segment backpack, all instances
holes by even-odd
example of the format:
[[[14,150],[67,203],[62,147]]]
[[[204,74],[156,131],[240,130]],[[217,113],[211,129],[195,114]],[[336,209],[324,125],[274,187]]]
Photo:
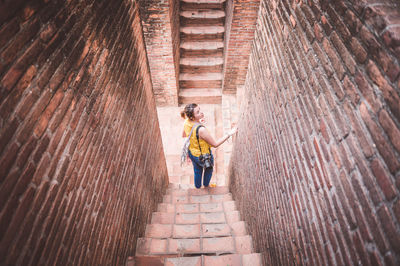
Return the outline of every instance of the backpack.
[[[192,134],[193,130],[198,124],[197,122],[195,125],[193,125],[190,133],[189,136],[185,138],[184,144],[182,149],[181,158],[181,167],[183,166],[184,162],[185,162],[188,155],[190,143],[190,138]]]

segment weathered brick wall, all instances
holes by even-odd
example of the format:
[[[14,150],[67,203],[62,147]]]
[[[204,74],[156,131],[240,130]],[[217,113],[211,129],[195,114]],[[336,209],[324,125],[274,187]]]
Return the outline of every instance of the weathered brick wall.
[[[164,106],[169,105],[178,106],[178,96],[179,58],[179,0],[139,0],[140,7],[140,11],[148,56],[153,86],[153,90],[156,100],[158,106]]]
[[[73,1],[60,1],[3,1],[0,5],[0,126],[0,255],[1,265],[123,265],[127,256],[134,253],[137,237],[143,235],[146,222],[156,204],[161,198],[168,179],[143,37],[137,3],[133,1]]]
[[[255,28],[260,2],[259,0],[245,0],[241,1],[229,0],[226,3],[226,29],[224,59],[224,70],[223,91],[224,93],[235,94],[238,86],[243,85],[245,81],[249,59],[252,41],[254,37]]]
[[[400,109],[399,84],[400,34],[398,2],[381,0],[323,1],[269,1],[263,0],[250,60],[237,136],[230,168],[231,189],[251,233],[255,239],[257,251],[262,252],[267,265],[400,265],[400,259],[400,141]]]

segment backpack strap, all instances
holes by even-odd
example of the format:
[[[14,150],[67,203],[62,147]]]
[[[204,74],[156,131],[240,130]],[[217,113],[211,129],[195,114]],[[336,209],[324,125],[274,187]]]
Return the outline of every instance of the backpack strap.
[[[199,125],[196,129],[196,136],[198,143],[201,154],[203,154],[202,149],[201,151],[201,146],[199,142],[199,131],[200,127],[204,127],[203,125]],[[209,149],[210,154],[211,154],[211,150]]]
[[[189,140],[191,136],[194,129],[196,125],[199,125],[199,123],[197,123],[193,125],[189,135],[188,138]]]

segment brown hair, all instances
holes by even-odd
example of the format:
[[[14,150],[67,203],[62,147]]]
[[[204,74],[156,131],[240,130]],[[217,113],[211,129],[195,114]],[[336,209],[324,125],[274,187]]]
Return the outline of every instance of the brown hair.
[[[192,104],[187,104],[184,109],[184,110],[180,112],[180,114],[182,118],[186,118],[186,117],[190,119],[191,120],[195,119],[194,118],[194,110],[198,105],[195,103],[190,103]]]

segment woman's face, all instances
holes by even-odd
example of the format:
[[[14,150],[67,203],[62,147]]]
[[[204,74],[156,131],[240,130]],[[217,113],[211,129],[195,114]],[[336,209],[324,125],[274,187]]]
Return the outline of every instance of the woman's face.
[[[204,113],[200,111],[200,107],[198,106],[196,107],[195,107],[193,112],[194,116],[194,120],[199,120],[203,118],[204,118]]]

